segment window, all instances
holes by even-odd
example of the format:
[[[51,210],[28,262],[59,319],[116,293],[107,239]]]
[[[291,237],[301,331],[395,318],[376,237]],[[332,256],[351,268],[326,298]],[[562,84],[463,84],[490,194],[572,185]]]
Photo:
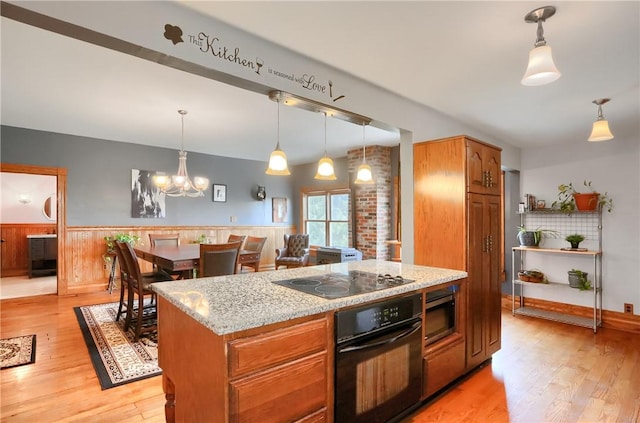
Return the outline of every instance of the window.
[[[321,191],[316,191],[303,194],[304,202],[304,224],[305,232],[309,234],[310,241],[310,245],[321,246],[349,247],[349,207],[350,195],[349,190],[343,189],[339,190]]]

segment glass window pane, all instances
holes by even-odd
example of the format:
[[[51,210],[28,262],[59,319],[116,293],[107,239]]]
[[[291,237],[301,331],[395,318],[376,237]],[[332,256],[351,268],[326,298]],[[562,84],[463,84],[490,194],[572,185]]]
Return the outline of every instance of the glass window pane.
[[[331,215],[330,219],[336,221],[336,220],[347,221],[348,217],[349,194],[332,194],[330,199],[331,203]]]
[[[330,222],[329,226],[330,228],[330,245],[340,247],[348,247],[348,222]]]
[[[324,222],[307,222],[307,232],[309,236],[310,245],[315,245],[326,246],[326,226]]]
[[[323,194],[322,196],[307,196],[307,220],[326,220],[326,198]]]

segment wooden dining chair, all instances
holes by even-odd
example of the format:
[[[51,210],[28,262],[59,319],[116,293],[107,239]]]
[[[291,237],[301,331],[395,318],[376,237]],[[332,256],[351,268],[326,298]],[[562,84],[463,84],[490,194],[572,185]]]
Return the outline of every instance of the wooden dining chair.
[[[143,333],[154,332],[157,328],[157,304],[155,292],[151,290],[150,283],[174,280],[166,272],[160,271],[145,273],[141,272],[137,257],[132,245],[126,242],[117,241],[116,246],[120,251],[122,260],[125,264],[127,279],[127,291],[126,318],[124,328],[128,332],[132,322],[135,322],[134,331],[134,341],[138,341],[140,337]]]
[[[266,242],[267,237],[258,237],[248,236],[245,243],[244,249],[248,251],[257,252],[256,257],[254,261],[243,263],[241,265],[241,270],[245,267],[252,268],[255,272],[259,271],[259,268],[261,256],[261,252]]]
[[[227,242],[230,242],[241,241],[241,245],[240,249],[245,249],[245,247],[244,245],[247,238],[247,236],[245,235],[238,235],[230,234],[227,240]]]
[[[163,246],[179,246],[180,242],[179,233],[173,234],[149,234],[150,244],[152,247]]]
[[[151,247],[172,246],[179,246],[180,242],[179,233],[172,234],[149,234],[149,238]],[[184,277],[184,273],[181,271],[171,271],[167,269],[161,269],[165,272],[171,275],[175,279],[181,279]],[[154,263],[154,270],[160,270],[156,266]]]
[[[240,247],[242,243],[241,240],[222,244],[200,244],[199,277],[205,277],[227,275],[236,274]]]

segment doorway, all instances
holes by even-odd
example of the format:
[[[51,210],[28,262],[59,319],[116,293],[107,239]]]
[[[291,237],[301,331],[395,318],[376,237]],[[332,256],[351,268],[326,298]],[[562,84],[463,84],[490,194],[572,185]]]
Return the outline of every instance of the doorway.
[[[7,296],[24,296],[23,294],[32,290],[34,295],[41,295],[45,293],[56,293],[63,296],[67,291],[65,255],[64,247],[66,236],[66,215],[65,211],[67,175],[66,169],[49,167],[0,163],[0,170],[2,174],[40,175],[55,178],[55,183],[49,191],[54,190],[41,199],[33,193],[31,199],[28,192],[18,201],[34,201],[42,202],[42,209],[39,205],[32,207],[39,213],[48,214],[43,220],[48,223],[36,224],[49,231],[48,236],[55,234],[57,249],[57,269],[56,276],[30,279],[26,276],[19,275],[19,279],[3,280],[2,299],[5,299],[5,282],[13,287],[7,289]],[[23,284],[34,284],[27,289]]]

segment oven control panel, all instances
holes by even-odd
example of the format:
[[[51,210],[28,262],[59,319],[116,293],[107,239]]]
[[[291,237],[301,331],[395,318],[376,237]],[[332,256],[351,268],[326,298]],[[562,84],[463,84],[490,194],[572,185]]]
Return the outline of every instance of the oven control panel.
[[[364,306],[348,310],[337,312],[335,316],[336,320],[336,338],[337,342],[374,331],[380,328],[404,322],[415,318],[421,316],[422,308],[422,295],[418,294],[376,303],[368,304]]]

